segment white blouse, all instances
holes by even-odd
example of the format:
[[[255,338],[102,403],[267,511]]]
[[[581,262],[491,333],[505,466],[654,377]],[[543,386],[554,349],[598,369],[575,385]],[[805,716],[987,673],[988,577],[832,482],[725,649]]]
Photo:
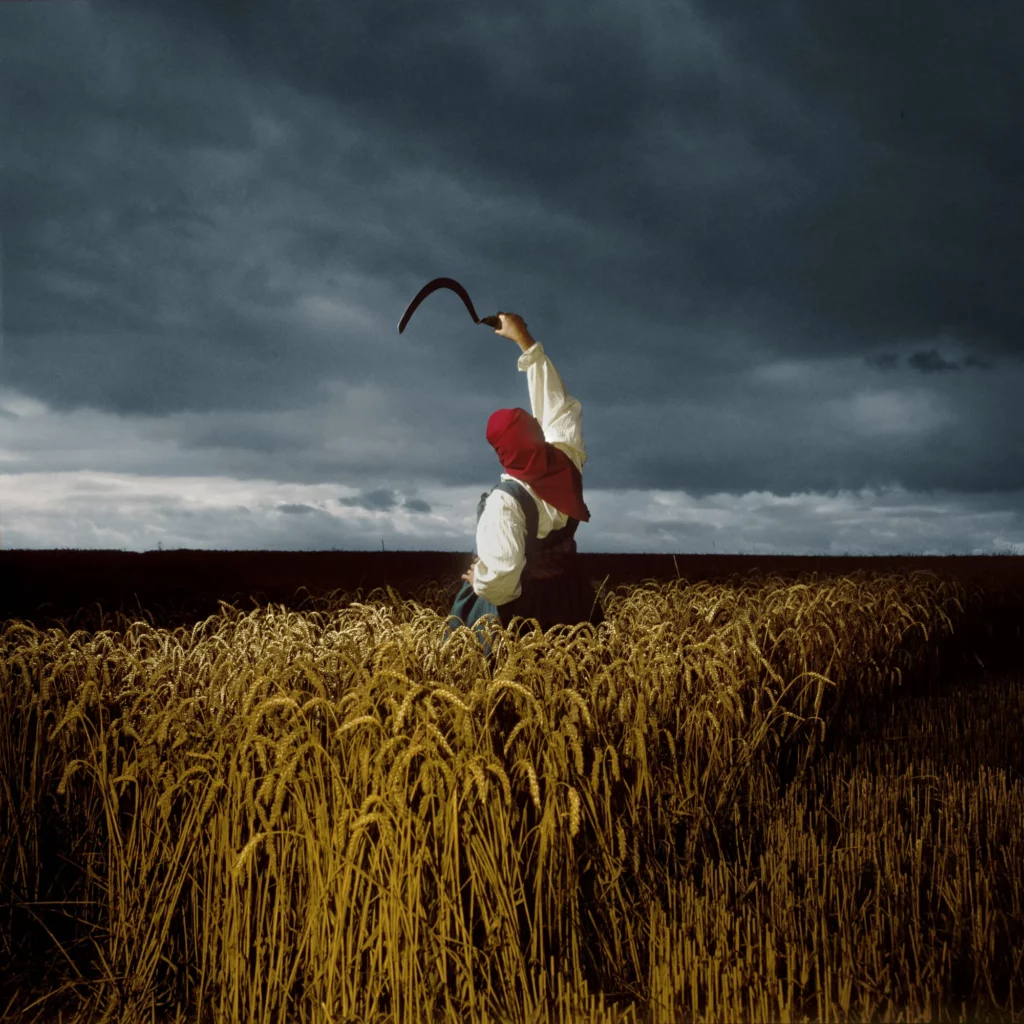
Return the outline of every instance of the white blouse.
[[[516,499],[502,491],[494,491],[488,497],[477,525],[474,593],[497,605],[506,604],[521,595],[520,577],[526,562],[526,525],[524,513]],[[564,452],[580,471],[587,458],[582,435],[581,402],[567,394],[563,381],[538,341],[518,358],[518,369],[526,372],[532,413],[542,427],[545,440]],[[537,537],[541,538],[567,524],[568,516],[537,495],[528,482],[518,481],[536,501],[539,517]],[[513,476],[502,472],[501,480],[516,480]]]

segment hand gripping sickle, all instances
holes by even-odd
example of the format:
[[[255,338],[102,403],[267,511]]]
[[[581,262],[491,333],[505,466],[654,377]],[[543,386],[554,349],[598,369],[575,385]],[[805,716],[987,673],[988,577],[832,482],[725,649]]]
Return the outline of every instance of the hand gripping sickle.
[[[422,287],[410,303],[398,325],[398,333],[402,333],[416,309],[427,296],[440,288],[447,288],[453,291],[461,298],[474,322],[478,324],[484,324],[497,330],[501,327],[500,314],[481,318],[477,317],[474,307],[468,294],[462,285],[454,279],[446,277],[440,277],[432,280]]]

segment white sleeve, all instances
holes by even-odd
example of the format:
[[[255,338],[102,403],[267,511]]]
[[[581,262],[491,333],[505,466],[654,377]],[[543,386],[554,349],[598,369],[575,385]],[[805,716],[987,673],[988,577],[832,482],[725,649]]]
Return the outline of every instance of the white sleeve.
[[[518,369],[527,373],[527,381],[533,415],[541,425],[546,440],[562,450],[581,471],[587,457],[582,432],[582,415],[580,402],[567,393],[561,377],[539,342],[535,343],[518,358]]]
[[[476,544],[478,560],[475,564],[475,593],[496,605],[503,605],[519,597],[521,593],[520,578],[526,562],[526,521],[522,508],[516,499],[504,491],[494,491],[489,494],[477,525]]]

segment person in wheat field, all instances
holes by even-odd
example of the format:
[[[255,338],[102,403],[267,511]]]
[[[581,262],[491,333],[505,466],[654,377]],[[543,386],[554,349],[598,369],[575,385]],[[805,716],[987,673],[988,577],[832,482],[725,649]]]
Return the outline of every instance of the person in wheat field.
[[[453,605],[444,636],[446,640],[461,624],[473,627],[490,658],[491,650],[481,623],[492,615],[506,628],[514,616],[537,619],[543,632],[557,624],[600,623],[605,619],[592,584],[581,576],[577,564],[575,534],[579,521],[590,522],[590,513],[583,500],[581,469],[587,457],[582,435],[580,401],[568,395],[561,377],[540,343],[531,338],[524,320],[515,313],[498,313],[502,325],[494,332],[516,342],[522,349],[517,368],[526,373],[533,415],[521,408],[501,409],[490,415],[485,433],[504,470],[498,485],[482,494],[478,504],[475,553]]]

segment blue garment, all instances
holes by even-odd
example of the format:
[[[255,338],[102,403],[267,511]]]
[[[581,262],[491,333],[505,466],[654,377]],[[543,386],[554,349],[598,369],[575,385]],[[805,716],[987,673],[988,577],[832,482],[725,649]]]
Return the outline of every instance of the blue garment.
[[[536,618],[543,632],[558,624],[570,625],[588,621],[596,625],[605,620],[592,585],[580,576],[575,566],[575,532],[579,521],[570,517],[565,526],[548,534],[543,540],[537,539],[538,513],[535,499],[518,481],[504,480],[493,489],[505,491],[519,502],[526,520],[526,561],[521,578],[519,597],[499,607],[477,595],[468,581],[464,581],[454,601],[444,634],[444,640],[461,625],[471,625],[488,658],[493,654],[486,637],[485,623],[489,618],[507,628],[513,617]],[[531,570],[545,561],[545,553],[569,549],[569,557],[562,556],[555,562],[564,568],[543,578],[532,578]],[[484,492],[478,504],[477,523],[482,514],[489,492]]]

